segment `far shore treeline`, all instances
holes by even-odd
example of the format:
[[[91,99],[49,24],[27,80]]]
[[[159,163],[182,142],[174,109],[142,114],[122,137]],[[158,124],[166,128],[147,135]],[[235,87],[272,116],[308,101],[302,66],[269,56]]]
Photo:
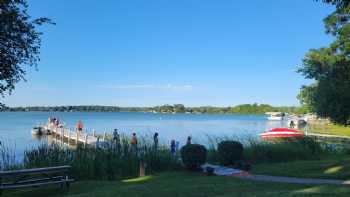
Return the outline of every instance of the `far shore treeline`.
[[[276,107],[266,104],[258,104],[244,104],[231,107],[216,107],[212,106],[190,107],[186,107],[182,104],[166,105],[151,107],[129,107],[109,106],[91,105],[69,106],[43,106],[21,107],[6,107],[0,110],[0,111],[15,112],[28,112],[32,111],[41,112],[147,112],[170,113],[201,113],[236,114],[262,114],[266,112],[271,112],[278,111],[297,114],[302,114],[308,112],[302,107],[290,106],[286,106]]]

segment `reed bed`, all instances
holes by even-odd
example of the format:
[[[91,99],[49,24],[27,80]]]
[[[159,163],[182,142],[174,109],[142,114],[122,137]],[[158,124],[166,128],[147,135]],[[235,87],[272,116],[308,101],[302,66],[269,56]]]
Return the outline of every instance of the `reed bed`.
[[[338,154],[342,154],[342,150],[338,150],[330,146],[325,143],[317,141],[312,138],[306,137],[301,139],[296,139],[294,138],[290,139],[267,141],[263,141],[255,139],[248,139],[240,142],[244,145],[243,159],[252,163],[269,162],[285,162],[299,160],[311,160],[320,159],[331,155]],[[217,145],[221,140],[228,140],[241,141],[234,137],[233,138],[210,137],[208,140],[209,146],[208,157],[208,161],[213,162],[218,162]]]
[[[160,145],[156,149],[150,136],[139,137],[139,142],[137,148],[131,145],[128,137],[122,136],[119,144],[113,143],[106,143],[100,148],[90,147],[84,148],[79,146],[75,149],[70,149],[65,146],[55,145],[42,145],[36,148],[26,151],[22,162],[16,163],[14,152],[0,144],[0,170],[4,170],[18,168],[33,168],[64,165],[72,165],[72,175],[80,180],[85,179],[112,180],[138,176],[139,172],[139,166],[141,161],[146,164],[146,173],[151,174],[157,172],[180,169],[181,165],[181,161],[178,156],[171,155],[169,147]],[[223,140],[230,140],[241,141],[244,146],[243,159],[251,163],[270,162],[285,162],[299,160],[308,160],[319,159],[336,154],[341,154],[341,151],[330,148],[322,143],[310,138],[273,141],[263,141],[252,139],[240,140],[235,137],[220,137],[208,136],[208,140],[207,144],[208,150],[208,157],[207,161],[211,163],[218,163],[217,144]]]
[[[152,141],[146,138],[139,138],[139,143],[137,147],[131,146],[127,137],[122,137],[120,144],[108,143],[102,148],[96,148],[92,147],[88,148],[83,148],[79,146],[75,150],[56,145],[42,145],[35,149],[26,151],[24,155],[23,167],[26,168],[42,167],[62,165],[71,165],[73,176],[82,179],[103,179],[110,180],[137,176],[139,172],[139,165],[141,160],[147,165],[146,172],[150,173],[178,168],[179,164],[178,159],[170,154],[170,150],[166,146],[161,146],[156,149],[153,144]]]
[[[18,168],[18,164],[19,165],[16,161],[16,157],[14,149],[16,148],[11,148],[4,142],[0,141],[0,170],[8,170]]]

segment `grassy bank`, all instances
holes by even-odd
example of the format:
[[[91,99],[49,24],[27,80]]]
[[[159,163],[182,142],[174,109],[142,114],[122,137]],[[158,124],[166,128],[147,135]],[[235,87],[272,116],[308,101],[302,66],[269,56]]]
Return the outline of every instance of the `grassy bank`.
[[[338,155],[334,156],[331,156],[322,160],[303,160],[286,162],[274,163],[273,164],[269,163],[263,163],[254,165],[252,169],[252,173],[259,174],[266,174],[280,176],[286,176],[308,178],[315,178],[338,179],[346,180],[350,179],[350,155]]]
[[[309,128],[312,133],[326,134],[333,135],[346,136],[350,137],[350,127],[343,126],[330,123],[314,122],[312,123],[310,123]]]
[[[163,147],[155,151],[152,145],[145,140],[140,145],[139,150],[141,154],[135,154],[126,140],[123,148],[118,151],[112,147],[105,149],[79,149],[75,150],[63,149],[56,146],[48,147],[44,146],[37,149],[26,152],[22,167],[36,167],[68,164],[73,166],[73,176],[79,181],[72,185],[71,190],[63,196],[169,196],[289,196],[350,196],[350,188],[339,186],[315,186],[288,184],[253,182],[230,177],[206,176],[202,173],[179,170],[179,163],[171,157],[167,148]],[[298,140],[267,142],[252,141],[245,143],[244,159],[253,163],[252,173],[262,174],[314,178],[327,178],[346,179],[350,178],[350,155],[329,149],[321,144],[310,139]],[[32,188],[21,190],[8,191],[4,192],[4,196],[62,196],[61,191],[57,185],[43,188]],[[141,178],[125,178],[128,177],[137,177],[138,163],[140,156],[146,161],[148,176]],[[209,160],[217,162],[215,142],[209,150]]]
[[[222,197],[235,196],[319,196],[350,196],[350,188],[339,186],[326,186],[328,185],[314,186],[276,183],[267,183],[246,181],[231,177],[209,177],[199,173],[185,172],[167,172],[141,178],[116,181],[85,181],[74,183],[69,192],[63,195],[60,189],[56,186],[39,189],[35,188],[18,191],[5,191],[3,197],[36,196],[46,196],[50,197],[59,196],[77,196],[81,197],[90,196],[108,197],[110,196],[129,197],[146,196],[161,197],[165,196],[170,197],[185,197],[190,196],[197,197],[218,196]]]
[[[33,168],[64,165],[72,165],[72,175],[78,179],[90,180],[94,179],[103,180],[116,180],[138,176],[139,168],[139,164],[142,159],[147,165],[147,170],[148,174],[179,169],[181,166],[181,162],[178,157],[171,156],[168,146],[160,146],[155,150],[151,140],[147,138],[141,138],[136,152],[130,145],[128,140],[124,138],[119,146],[109,146],[105,148],[85,148],[70,149],[56,145],[51,146],[43,145],[37,148],[25,152],[23,162],[10,166],[11,161],[11,157],[7,157],[7,149],[3,148],[3,157],[9,162],[4,162],[0,163],[0,169],[29,168]],[[270,142],[250,140],[244,143],[243,161],[254,164],[284,162],[303,160],[316,160],[325,159],[335,155],[342,155],[342,152],[330,149],[322,144],[310,138],[300,139],[277,141]],[[219,158],[217,148],[218,143],[223,139],[212,140],[208,150],[207,162],[214,163],[219,163]]]

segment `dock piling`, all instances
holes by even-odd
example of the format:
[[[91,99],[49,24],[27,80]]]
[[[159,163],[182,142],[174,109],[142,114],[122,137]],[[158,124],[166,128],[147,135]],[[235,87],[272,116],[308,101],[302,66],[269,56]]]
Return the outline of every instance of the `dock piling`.
[[[84,148],[86,148],[88,138],[88,134],[85,135]]]

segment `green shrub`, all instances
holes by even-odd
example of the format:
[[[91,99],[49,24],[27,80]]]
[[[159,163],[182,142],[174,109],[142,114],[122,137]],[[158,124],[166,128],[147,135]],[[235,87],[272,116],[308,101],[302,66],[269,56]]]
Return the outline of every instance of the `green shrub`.
[[[243,146],[240,142],[236,141],[226,140],[228,141],[223,141],[218,144],[218,154],[219,160],[222,165],[232,165],[236,163],[238,161],[242,159],[243,151]]]
[[[207,150],[203,145],[195,144],[190,144],[183,146],[181,149],[181,157],[184,164],[187,168],[191,170],[195,170],[199,169],[200,165],[204,164],[206,162],[207,154]]]

